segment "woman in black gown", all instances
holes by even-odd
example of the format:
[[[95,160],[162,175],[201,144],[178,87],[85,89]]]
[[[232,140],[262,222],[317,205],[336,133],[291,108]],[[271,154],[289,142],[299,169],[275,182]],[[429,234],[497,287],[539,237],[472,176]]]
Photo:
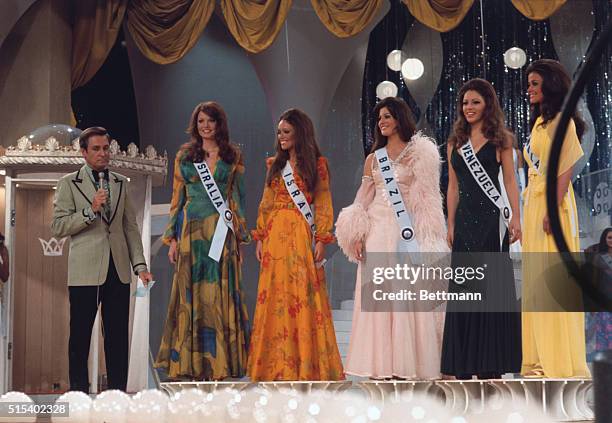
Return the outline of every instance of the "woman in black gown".
[[[462,379],[471,379],[473,374],[482,379],[500,378],[503,373],[519,372],[521,365],[521,338],[520,307],[515,291],[512,264],[507,251],[510,243],[521,240],[518,189],[514,173],[512,147],[513,136],[505,127],[503,114],[494,90],[490,83],[481,79],[472,79],[463,85],[458,96],[457,116],[447,147],[449,170],[449,180],[447,196],[448,218],[448,242],[453,252],[452,267],[467,266],[482,266],[485,258],[489,263],[489,272],[485,272],[485,278],[475,288],[484,292],[485,303],[472,303],[473,308],[467,309],[465,304],[448,303],[442,349],[441,372]],[[464,158],[470,156],[468,142],[473,153],[483,167],[497,191],[501,193],[498,177],[501,166],[503,173],[503,184],[508,195],[512,215],[508,223],[508,230],[500,236],[500,209],[485,193],[473,175]],[[461,284],[450,282],[449,292],[459,292],[471,289],[469,283]]]

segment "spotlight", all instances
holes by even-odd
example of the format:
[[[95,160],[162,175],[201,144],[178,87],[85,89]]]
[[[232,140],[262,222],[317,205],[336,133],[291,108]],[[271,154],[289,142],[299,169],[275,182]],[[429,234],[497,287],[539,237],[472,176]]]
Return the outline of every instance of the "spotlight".
[[[418,79],[423,75],[424,71],[424,66],[422,61],[417,58],[409,58],[404,61],[401,67],[401,71],[404,78],[410,80],[414,80]]]

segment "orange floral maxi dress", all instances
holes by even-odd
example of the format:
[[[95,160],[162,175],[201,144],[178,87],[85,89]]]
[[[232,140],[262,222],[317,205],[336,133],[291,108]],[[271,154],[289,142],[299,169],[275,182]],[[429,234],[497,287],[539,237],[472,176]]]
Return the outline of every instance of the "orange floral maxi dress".
[[[343,368],[337,345],[326,287],[324,269],[315,267],[313,252],[313,235],[305,219],[295,205],[286,188],[282,177],[278,176],[270,184],[265,186],[258,213],[257,230],[253,231],[254,238],[263,242],[263,258],[261,263],[257,298],[248,364],[247,375],[254,381],[289,380],[339,380],[344,378]],[[314,193],[308,192],[296,169],[295,181],[314,211],[316,228],[315,240],[328,244],[335,240],[332,233],[333,215],[327,163],[326,158],[320,157],[317,162],[318,182]],[[267,164],[269,169],[273,159],[268,159]]]

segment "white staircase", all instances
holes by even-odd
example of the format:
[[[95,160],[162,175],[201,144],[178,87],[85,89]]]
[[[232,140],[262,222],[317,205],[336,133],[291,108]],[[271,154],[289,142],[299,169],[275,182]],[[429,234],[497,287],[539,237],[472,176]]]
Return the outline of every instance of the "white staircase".
[[[346,300],[341,302],[341,309],[332,311],[335,331],[336,339],[341,357],[344,363],[347,357],[350,336],[354,301],[352,300]]]

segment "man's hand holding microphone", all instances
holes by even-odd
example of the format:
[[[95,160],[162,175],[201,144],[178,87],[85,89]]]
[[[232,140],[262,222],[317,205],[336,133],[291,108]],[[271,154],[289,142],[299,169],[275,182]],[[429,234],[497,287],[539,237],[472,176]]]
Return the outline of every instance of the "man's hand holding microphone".
[[[101,187],[96,193],[93,199],[91,207],[93,212],[95,213],[99,213],[103,210],[104,205],[108,199],[108,195],[105,189]]]
[[[108,200],[108,193],[104,186],[104,173],[100,171],[99,176],[99,187],[93,199],[91,207],[93,212],[97,214],[103,212],[104,207]],[[153,276],[151,272],[141,271],[138,275],[142,281],[145,287],[153,280]]]

